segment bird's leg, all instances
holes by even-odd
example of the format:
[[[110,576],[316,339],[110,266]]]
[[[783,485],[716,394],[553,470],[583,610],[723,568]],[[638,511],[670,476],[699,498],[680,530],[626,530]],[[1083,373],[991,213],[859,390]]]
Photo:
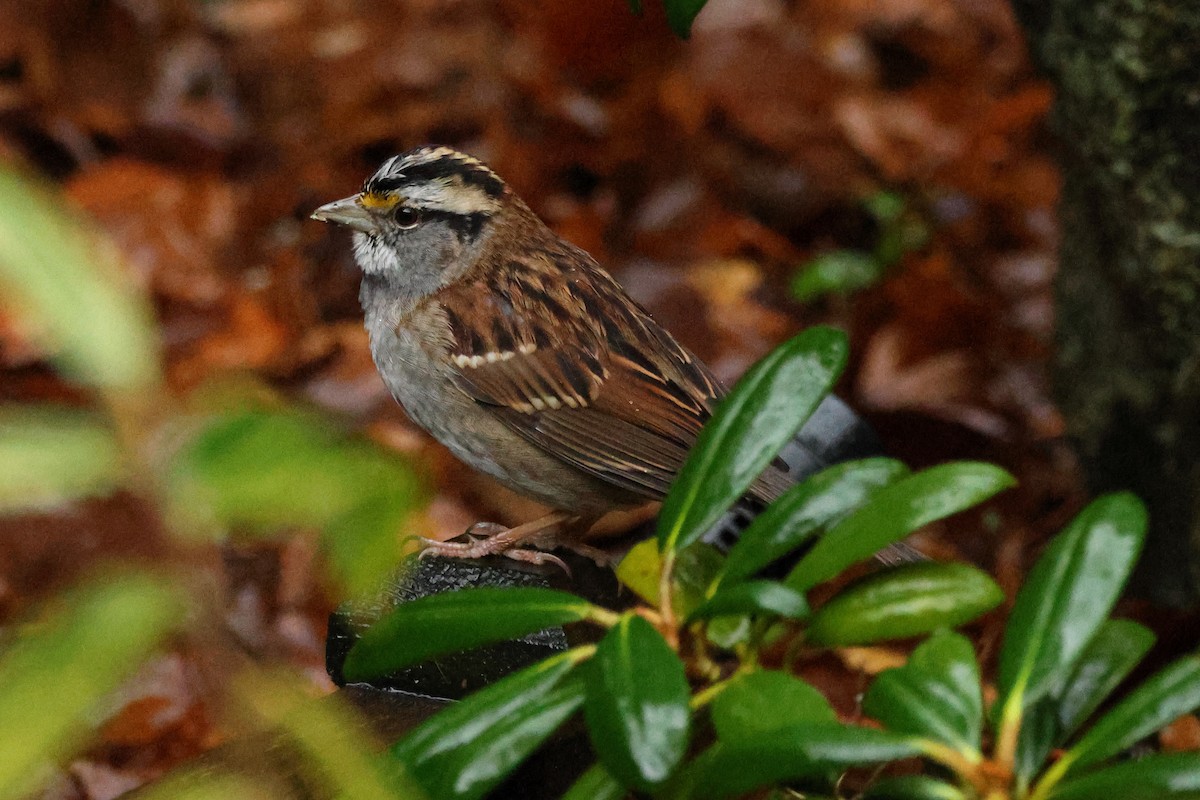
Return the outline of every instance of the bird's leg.
[[[580,517],[561,512],[553,512],[541,518],[508,529],[495,523],[476,523],[467,532],[471,542],[440,541],[426,538],[421,538],[422,550],[418,556],[422,558],[432,555],[455,558],[479,558],[490,555],[503,555],[512,559],[537,564],[553,563],[570,572],[565,563],[555,556],[534,548],[551,547],[562,543],[559,538],[560,534],[580,521]],[[567,542],[566,546],[573,547],[573,543]]]

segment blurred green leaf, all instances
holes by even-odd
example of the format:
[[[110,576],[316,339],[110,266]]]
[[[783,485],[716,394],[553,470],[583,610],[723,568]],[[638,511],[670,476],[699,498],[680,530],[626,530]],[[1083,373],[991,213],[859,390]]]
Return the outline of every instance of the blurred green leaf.
[[[386,762],[377,752],[378,746],[364,734],[365,724],[350,707],[341,703],[337,696],[318,701],[292,676],[246,673],[237,678],[235,693],[241,707],[250,709],[269,727],[282,731],[303,756],[298,765],[303,774],[313,777],[317,783],[332,788],[334,797],[350,800],[358,798],[377,798],[381,800],[423,800],[426,796],[406,771]]]
[[[585,715],[593,746],[603,765],[612,775],[626,785],[647,791],[665,781],[686,751],[690,729],[689,689],[682,663],[655,628],[643,618],[632,614],[623,617],[599,643],[595,656],[589,665]]]
[[[881,224],[893,223],[899,219],[907,208],[907,203],[903,195],[895,191],[881,190],[865,198],[862,202],[863,207]]]
[[[424,502],[425,491],[408,461],[368,442],[348,439],[318,416],[286,410],[249,409],[205,417],[193,437],[173,459],[169,483],[173,511],[183,530],[243,528],[268,532],[296,526],[321,529],[323,542],[348,592],[359,593],[371,589],[401,560],[401,535],[405,524]]]
[[[203,418],[198,431],[174,459],[171,483],[186,511],[201,518],[196,521],[226,526],[241,525],[270,530],[296,525],[323,526],[355,508],[364,499],[393,494],[410,504],[419,491],[416,479],[407,462],[367,443],[346,439],[327,422],[314,415],[292,411],[250,410]]]
[[[561,800],[622,800],[628,796],[628,791],[599,764],[594,764],[574,783],[562,797]]]
[[[246,776],[217,773],[198,769],[173,772],[136,793],[137,800],[272,800],[279,796],[279,787],[262,784]]]
[[[1056,788],[1050,795],[1051,800],[1197,800],[1200,796],[1200,753],[1189,752],[1156,755],[1111,767],[1071,780]]]
[[[975,462],[957,462],[934,467],[902,479],[877,491],[869,501],[840,522],[814,545],[787,577],[786,583],[797,590],[804,591],[835,576],[848,566],[866,559],[923,526],[978,504],[1016,483],[1010,474],[993,465]]]
[[[676,35],[683,39],[689,38],[692,24],[695,18],[706,4],[707,0],[663,0],[669,25]]]
[[[908,469],[898,461],[885,458],[870,458],[847,462],[826,469],[788,490],[752,521],[730,551],[724,569],[718,580],[735,580],[751,575],[798,548],[807,541],[864,503],[881,488],[892,483],[908,474]]]
[[[508,588],[480,587],[435,594],[403,603],[366,630],[347,655],[343,669],[346,678],[352,682],[368,680],[436,656],[525,635],[551,627],[592,618],[604,612],[581,598],[564,592],[536,587]]]
[[[790,674],[772,670],[756,670],[736,677],[717,695],[712,704],[712,719],[719,738],[731,742],[776,729],[807,723],[833,723],[837,721],[836,713],[822,694],[810,684]]]
[[[431,798],[465,800],[485,796],[583,704],[584,696],[583,683],[570,673],[586,653],[581,649],[553,657],[504,678],[440,712],[415,729],[391,749],[391,755],[407,767],[425,788]]]
[[[1106,620],[1087,645],[1061,689],[1055,693],[1055,707],[1060,735],[1056,743],[1060,744],[1077,730],[1132,671],[1152,647],[1156,637],[1151,631],[1138,623],[1127,620]]]
[[[879,572],[846,588],[814,613],[809,623],[808,638],[815,643],[842,646],[913,637],[944,627],[952,627],[966,623],[999,605],[1004,599],[1003,592],[986,573],[966,564],[930,562],[904,565]]]
[[[1122,493],[1099,498],[1084,509],[1066,529],[1052,540],[1019,592],[1007,624],[1000,656],[997,682],[1000,693],[996,707],[1011,720],[1020,708],[1028,707],[1050,691],[1057,680],[1062,679],[1109,614],[1139,554],[1145,534],[1146,518],[1144,507],[1133,495]]]
[[[778,582],[766,580],[755,580],[737,583],[722,588],[711,598],[700,605],[690,616],[690,620],[729,615],[766,613],[789,619],[806,619],[811,611],[804,595]]]
[[[673,783],[667,797],[709,800],[740,796],[758,788],[804,778],[824,777],[831,772],[853,766],[862,766],[916,756],[919,752],[914,740],[887,732],[832,723],[811,723],[791,726],[741,738],[734,743],[718,742],[690,763]]]
[[[872,784],[863,795],[864,800],[967,800],[966,795],[958,788],[931,777],[922,775],[906,775],[879,780]]]
[[[884,723],[889,730],[930,738],[952,747],[974,763],[981,759],[980,744],[983,720],[981,683],[979,669],[970,640],[953,632],[943,630],[937,632],[915,650],[904,666],[883,671],[875,680],[864,698],[863,709],[866,714]]]
[[[48,777],[47,768],[86,744],[106,696],[137,668],[182,616],[183,608],[178,596],[163,582],[146,577],[130,575],[98,579],[59,598],[51,612],[33,624],[18,629],[10,646],[0,656],[0,799],[21,798],[38,788],[39,782]]]
[[[116,488],[125,475],[120,448],[110,428],[100,416],[86,411],[44,406],[0,406],[0,464],[10,465],[0,471],[0,512],[39,508],[81,497],[105,494]]]
[[[1183,715],[1191,713],[1200,707],[1200,655],[1189,655],[1178,660],[1139,685],[1131,694],[1102,716],[1063,757],[1063,761],[1070,764],[1071,771],[1105,760],[1119,753]]]
[[[845,333],[828,327],[813,327],[784,343],[752,367],[720,404],[701,432],[663,503],[658,522],[658,544],[663,553],[677,552],[698,539],[742,496],[823,399],[845,366],[848,347]]]
[[[819,254],[808,261],[793,278],[791,285],[792,294],[799,302],[808,302],[830,294],[845,295],[875,285],[883,276],[886,266],[870,254],[856,250],[842,249]]]
[[[57,360],[77,379],[99,387],[143,389],[159,384],[158,341],[149,309],[128,284],[115,249],[86,228],[61,199],[6,168],[0,167],[0,304],[34,328],[37,335],[55,351]]]

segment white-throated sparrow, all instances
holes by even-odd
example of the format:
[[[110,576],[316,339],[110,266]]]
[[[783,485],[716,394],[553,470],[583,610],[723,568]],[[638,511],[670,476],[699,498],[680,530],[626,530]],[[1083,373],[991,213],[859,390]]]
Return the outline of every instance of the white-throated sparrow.
[[[387,160],[356,195],[320,207],[312,217],[352,228],[356,260],[363,272],[361,299],[374,360],[386,385],[410,416],[465,462],[557,511],[543,518],[508,529],[484,523],[471,532],[490,536],[468,543],[426,541],[426,552],[471,558],[497,552],[538,563],[556,558],[518,545],[547,546],[568,529],[583,530],[605,512],[662,498],[723,390],[708,368],[664,330],[585,252],[554,234],[496,174],[476,159],[446,147],[423,147]],[[750,488],[753,497],[766,503],[787,488],[792,478],[773,465]]]

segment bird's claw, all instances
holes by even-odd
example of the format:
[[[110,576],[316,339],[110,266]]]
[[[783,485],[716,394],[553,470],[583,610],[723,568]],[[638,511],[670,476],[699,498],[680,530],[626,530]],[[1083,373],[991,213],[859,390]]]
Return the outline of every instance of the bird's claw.
[[[537,550],[511,547],[509,542],[495,537],[509,530],[494,523],[478,523],[470,528],[466,534],[470,541],[466,542],[444,541],[417,536],[421,549],[417,555],[418,561],[431,556],[439,556],[449,558],[480,558],[492,555],[502,555],[511,559],[535,565],[553,564],[562,569],[569,578],[572,574],[570,568],[563,560],[552,554]],[[483,534],[483,530],[491,531],[486,535]]]

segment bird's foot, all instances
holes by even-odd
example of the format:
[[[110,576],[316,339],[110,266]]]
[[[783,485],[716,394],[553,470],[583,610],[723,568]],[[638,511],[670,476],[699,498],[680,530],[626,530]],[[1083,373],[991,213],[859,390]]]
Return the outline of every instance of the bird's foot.
[[[552,514],[534,521],[510,528],[495,523],[483,522],[473,525],[467,532],[468,542],[442,541],[421,537],[419,541],[422,548],[418,557],[423,558],[433,555],[452,558],[480,558],[492,555],[498,555],[536,565],[555,564],[570,576],[570,568],[558,557],[538,549],[519,546],[525,544],[536,546],[552,546],[557,543],[555,536],[572,519],[562,514]]]

